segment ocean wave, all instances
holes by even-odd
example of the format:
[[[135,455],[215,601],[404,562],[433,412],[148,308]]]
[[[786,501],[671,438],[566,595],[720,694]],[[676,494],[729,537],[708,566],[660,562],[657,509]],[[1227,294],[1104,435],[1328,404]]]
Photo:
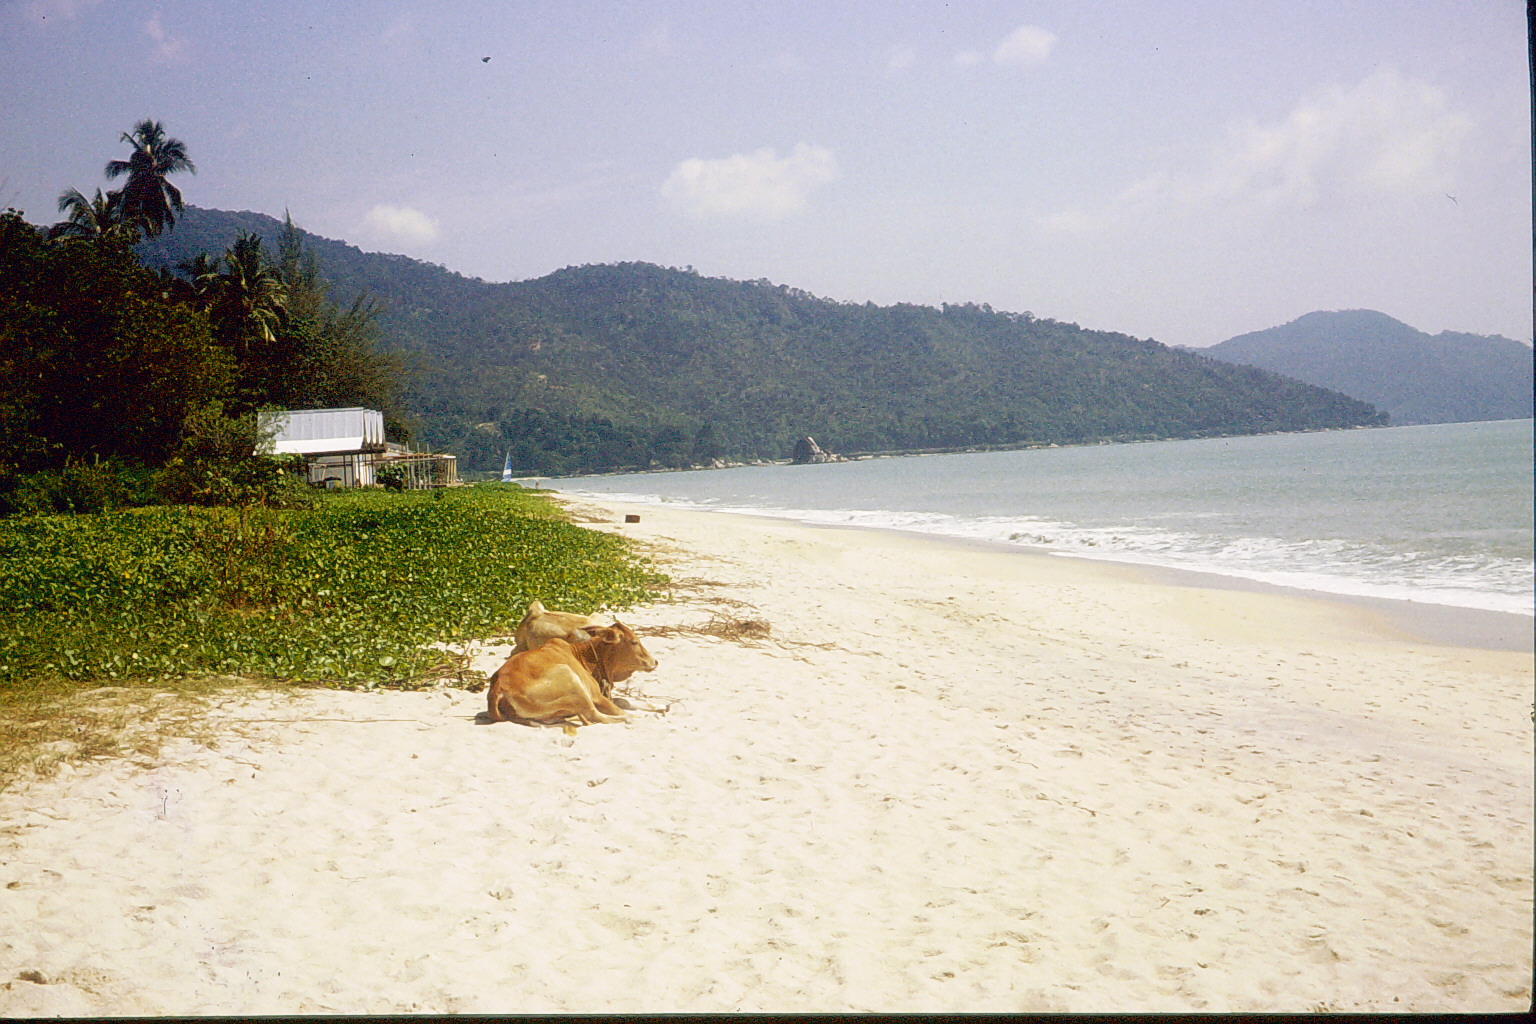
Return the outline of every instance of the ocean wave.
[[[878,510],[796,508],[658,496],[644,493],[584,492],[599,499],[774,518],[816,525],[904,531],[946,538],[1016,546],[1053,554],[1203,573],[1342,596],[1375,597],[1536,616],[1536,571],[1530,561],[1470,555],[1450,556],[1336,540],[1299,541],[1249,536],[1232,537],[1139,525],[1087,526],[1035,517],[966,517],[943,513]],[[566,492],[578,497],[585,493],[574,489]]]

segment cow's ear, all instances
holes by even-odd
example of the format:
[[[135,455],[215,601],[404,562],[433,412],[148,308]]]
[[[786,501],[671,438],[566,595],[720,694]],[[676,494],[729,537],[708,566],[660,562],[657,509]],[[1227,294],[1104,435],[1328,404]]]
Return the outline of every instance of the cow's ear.
[[[619,631],[612,626],[607,627],[591,628],[588,631],[593,639],[599,641],[610,644],[618,642],[622,638]]]

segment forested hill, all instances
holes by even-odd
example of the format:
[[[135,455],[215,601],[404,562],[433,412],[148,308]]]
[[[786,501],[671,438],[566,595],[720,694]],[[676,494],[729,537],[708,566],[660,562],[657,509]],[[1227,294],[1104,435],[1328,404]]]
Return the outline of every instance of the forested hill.
[[[982,306],[861,305],[831,301],[766,281],[740,282],[639,263],[572,267],[526,282],[490,284],[401,256],[372,255],[340,242],[306,236],[339,303],[365,290],[381,302],[384,342],[420,356],[425,368],[409,399],[421,440],[459,456],[463,470],[498,469],[509,448],[518,471],[544,474],[788,456],[797,438],[812,434],[825,449],[841,453],[1205,436],[1382,424],[1386,418],[1367,403],[1254,368],[1234,365],[1150,341]],[[189,209],[174,231],[140,246],[145,262],[170,266],[199,252],[220,253],[242,228],[274,242],[282,225],[263,215]]]
[[[1446,332],[1431,336],[1380,312],[1364,310],[1310,313],[1284,325],[1236,337],[1204,350],[1213,357],[1266,369],[1363,399],[1388,412],[1395,424],[1409,424],[1531,418],[1533,406],[1533,348],[1510,338]]]

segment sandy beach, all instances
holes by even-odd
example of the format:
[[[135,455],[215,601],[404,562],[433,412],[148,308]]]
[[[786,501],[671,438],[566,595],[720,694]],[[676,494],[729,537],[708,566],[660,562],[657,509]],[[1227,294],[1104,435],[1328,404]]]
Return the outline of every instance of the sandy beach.
[[[1415,633],[1370,607],[1309,596],[1174,584],[1127,567],[948,544],[914,536],[582,501],[592,524],[639,540],[678,584],[673,600],[622,614],[660,662],[631,700],[667,711],[577,730],[476,724],[484,693],[303,691],[215,700],[207,712],[217,743],[172,742],[153,766],[101,760],[0,794],[0,1015],[809,1011],[1524,1011],[1532,1002],[1533,662],[1529,650],[1494,650]],[[511,642],[471,650],[481,671],[498,666]]]

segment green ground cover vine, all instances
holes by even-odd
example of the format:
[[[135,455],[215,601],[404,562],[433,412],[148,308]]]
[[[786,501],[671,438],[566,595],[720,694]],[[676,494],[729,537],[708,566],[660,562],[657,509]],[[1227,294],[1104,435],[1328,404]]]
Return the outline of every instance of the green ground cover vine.
[[[435,492],[360,491],[328,495],[313,509],[149,507],[92,515],[38,516],[0,520],[0,695],[65,684],[121,685],[186,677],[231,676],[354,688],[382,685],[417,688],[445,668],[445,656],[429,643],[510,634],[530,600],[588,613],[640,604],[667,582],[616,537],[574,526],[535,493],[499,484]]]

